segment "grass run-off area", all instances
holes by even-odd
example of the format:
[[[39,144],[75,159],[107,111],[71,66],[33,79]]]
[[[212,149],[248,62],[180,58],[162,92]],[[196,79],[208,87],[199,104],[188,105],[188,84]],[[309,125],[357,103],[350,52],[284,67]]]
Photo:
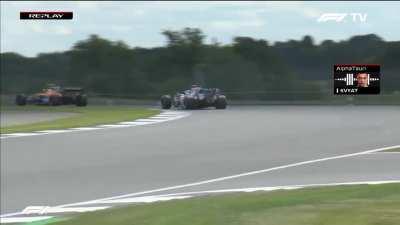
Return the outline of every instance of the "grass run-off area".
[[[266,192],[240,193],[208,196],[154,203],[145,203],[82,214],[57,222],[51,223],[51,225],[396,225],[400,224],[400,184],[382,184],[380,185],[364,185],[324,187]]]
[[[1,133],[3,134],[21,132],[39,131],[43,130],[60,129],[79,127],[99,125],[102,124],[110,124],[125,121],[131,121],[136,119],[149,117],[157,114],[161,111],[137,107],[123,106],[89,106],[85,107],[65,106],[58,106],[54,107],[44,106],[34,106],[14,107],[8,106],[10,107],[1,107],[2,112],[12,111],[41,112],[66,112],[77,113],[69,117],[47,121],[1,127]]]
[[[381,152],[399,152],[400,154],[400,148],[394,148],[396,149],[391,149],[383,151]],[[400,224],[400,223],[399,222],[399,224]]]

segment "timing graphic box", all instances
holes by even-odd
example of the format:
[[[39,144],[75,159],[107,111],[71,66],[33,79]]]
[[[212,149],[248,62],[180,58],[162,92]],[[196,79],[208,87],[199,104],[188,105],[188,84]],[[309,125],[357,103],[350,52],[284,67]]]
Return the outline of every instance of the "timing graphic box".
[[[334,67],[334,95],[351,95],[380,94],[380,81],[381,77],[380,70],[380,65],[374,64],[335,64]]]

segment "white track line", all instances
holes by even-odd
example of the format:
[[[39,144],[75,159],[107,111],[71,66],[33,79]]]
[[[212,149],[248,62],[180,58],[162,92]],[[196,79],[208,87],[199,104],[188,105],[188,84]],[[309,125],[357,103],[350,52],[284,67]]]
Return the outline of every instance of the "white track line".
[[[123,198],[128,198],[140,195],[150,194],[158,192],[165,191],[174,190],[183,188],[196,186],[223,181],[242,177],[284,169],[289,168],[321,162],[338,159],[346,158],[368,154],[400,147],[400,144],[395,146],[391,146],[369,150],[360,152],[329,157],[295,163],[266,169],[253,171],[234,175],[228,176],[212,179],[191,183],[150,190],[122,195],[111,197],[87,201],[74,203],[55,206],[55,208],[62,208],[93,204],[100,204],[104,202],[111,202],[114,200],[120,200]],[[390,183],[388,182],[396,183],[400,181],[396,180],[393,180],[391,181],[376,181],[368,182],[369,184]],[[22,214],[22,212],[15,212],[17,213],[12,213],[1,215],[2,219],[5,217],[10,217],[17,216]],[[330,185],[362,184],[367,182],[351,182],[347,183],[334,183]],[[282,187],[295,188],[292,186],[280,186]],[[305,187],[311,185],[294,185]],[[215,193],[222,190],[217,190],[212,192]],[[232,190],[238,190],[236,189],[229,189]],[[246,190],[250,190],[248,187]],[[253,188],[252,190],[258,190]],[[191,192],[194,193],[199,193],[197,192]],[[320,184],[321,186],[324,184]]]
[[[192,197],[192,196],[183,195],[175,196],[171,196],[151,196],[137,197],[120,199],[104,201],[100,203],[103,204],[113,204],[140,203],[151,203],[161,201],[166,201],[173,200],[184,199]]]
[[[325,161],[345,158],[357,156],[392,149],[400,147],[400,145],[395,145],[397,146],[392,146],[375,149],[360,152],[329,157],[312,160],[304,161],[270,168],[237,174],[235,175],[228,176],[191,183],[180,185],[173,186],[145,191],[133,193],[111,197],[81,202],[69,204],[61,205],[57,207],[68,207],[81,205],[98,203],[98,202],[130,197],[141,195],[149,194],[158,192],[178,189],[196,186],[228,180],[253,175],[274,171],[289,168],[321,162]]]
[[[396,152],[392,151],[394,152],[379,152],[369,153],[372,154],[400,154],[400,152]]]
[[[300,185],[271,186],[261,187],[244,188],[230,189],[223,189],[202,191],[182,192],[167,194],[147,196],[136,197],[102,201],[98,202],[98,204],[133,203],[149,203],[159,201],[165,201],[169,200],[182,199],[208,194],[232,193],[241,192],[249,192],[264,191],[287,190],[292,190],[305,188],[316,187],[344,186],[355,185],[362,185],[366,184],[370,185],[385,184],[400,183],[400,180],[385,180],[381,181],[367,181],[351,182],[329,183],[308,184]]]
[[[21,137],[32,136],[39,135],[43,135],[43,133],[14,133],[10,134],[6,134],[8,135],[4,137]]]
[[[74,130],[79,131],[88,131],[95,130],[99,130],[102,128],[96,127],[82,127],[78,128],[70,128],[70,130],[76,131]]]
[[[129,126],[136,125],[137,125],[137,122],[121,122],[118,124],[127,125],[131,125]]]
[[[159,114],[145,119],[139,119],[132,121],[121,122],[114,124],[107,124],[99,125],[91,127],[84,127],[70,128],[63,130],[48,130],[38,131],[26,133],[20,133],[4,134],[0,135],[0,139],[33,136],[53,134],[73,132],[80,131],[86,131],[99,130],[111,128],[123,128],[144,125],[159,123],[183,118],[188,116],[191,114],[188,112],[176,111],[164,111]]]
[[[354,182],[332,183],[307,184],[303,185],[272,186],[264,187],[229,189],[212,190],[192,192],[184,192],[161,195],[147,196],[120,199],[97,202],[99,204],[121,204],[144,203],[151,203],[160,201],[179,200],[209,194],[234,193],[242,192],[249,193],[249,192],[264,191],[291,190],[316,187],[348,186],[351,185],[370,185],[385,184],[400,183],[400,180],[386,180],[382,181],[366,181]],[[33,214],[40,214],[38,215],[53,213],[88,212],[107,209],[113,206],[104,206],[102,207],[88,207],[74,208],[52,207],[27,207],[23,212],[15,215],[21,215],[17,217],[4,217],[0,218],[0,223],[10,223],[33,222],[52,218],[52,216],[44,216],[24,217],[20,214],[26,215]],[[28,208],[34,209],[31,211],[27,210]]]
[[[156,123],[164,120],[161,120],[157,119],[159,120],[153,119],[139,119],[135,121],[138,122],[143,122],[152,123]]]
[[[385,184],[400,183],[400,180],[385,180],[381,181],[368,181],[352,182],[330,183],[309,184],[301,185],[294,185],[278,186],[260,187],[248,188],[228,189],[210,190],[206,191],[186,192],[175,193],[155,196],[145,196],[149,198],[151,197],[155,198],[159,197],[186,196],[194,195],[211,194],[221,193],[242,192],[248,192],[263,191],[286,190],[290,190],[303,188],[316,187],[340,186],[358,185],[362,185],[366,184],[370,185]],[[112,201],[118,201],[117,199]]]
[[[105,209],[110,208],[109,206],[95,207],[72,207],[66,208],[60,207],[40,206],[27,206],[22,212],[22,214],[27,215],[31,215],[31,214],[35,215],[37,214],[41,215],[48,214],[65,213],[78,212],[82,213],[83,212],[89,212],[101,210]]]
[[[131,127],[130,125],[122,124],[110,124],[106,125],[99,125],[96,127],[105,128],[118,128]]]
[[[42,131],[37,131],[35,132],[42,133],[60,133],[71,132],[68,130],[44,130]]]
[[[16,217],[4,218],[6,217],[0,218],[0,223],[28,223],[37,221],[46,220],[54,217],[50,216],[37,216],[35,217]]]

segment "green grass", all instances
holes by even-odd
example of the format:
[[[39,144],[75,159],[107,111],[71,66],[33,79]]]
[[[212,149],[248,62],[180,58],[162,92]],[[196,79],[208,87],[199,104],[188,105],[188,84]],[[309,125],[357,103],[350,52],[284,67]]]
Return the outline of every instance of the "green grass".
[[[140,204],[89,213],[84,213],[60,222],[51,223],[54,225],[187,225],[396,225],[400,224],[400,184],[386,184],[382,185],[361,185],[314,188],[284,191],[245,193],[229,194],[203,197],[148,204]]]
[[[6,133],[27,132],[44,130],[59,129],[88,126],[103,124],[110,124],[125,121],[131,121],[140,118],[146,118],[157,114],[161,111],[134,107],[124,106],[89,106],[85,107],[65,106],[50,107],[42,106],[27,106],[25,107],[2,107],[0,111],[8,111],[12,110],[25,111],[34,111],[57,112],[69,112],[76,113],[76,115],[70,117],[58,119],[50,121],[41,122],[1,127],[1,133],[6,134]]]
[[[400,152],[400,148],[394,148],[396,149],[391,149],[383,151],[381,152]]]
[[[54,217],[49,219],[43,220],[42,220],[34,222],[27,223],[27,224],[32,225],[46,225],[54,223],[59,221],[63,221],[69,218],[56,218]],[[15,225],[20,224],[22,223],[11,223],[11,225]]]

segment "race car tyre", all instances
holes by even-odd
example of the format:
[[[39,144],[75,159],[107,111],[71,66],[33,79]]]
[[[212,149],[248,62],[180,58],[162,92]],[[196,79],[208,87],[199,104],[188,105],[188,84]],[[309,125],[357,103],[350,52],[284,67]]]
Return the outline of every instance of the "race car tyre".
[[[54,106],[60,105],[62,104],[61,100],[62,101],[61,97],[54,96],[50,96],[49,99],[49,105]]]
[[[87,96],[85,95],[77,95],[75,101],[75,105],[79,107],[87,106]]]
[[[169,95],[165,95],[161,97],[161,105],[162,109],[170,109],[172,105],[172,101],[170,96]]]
[[[184,104],[184,108],[187,109],[194,109],[196,108],[195,101],[194,99],[190,98],[185,98],[183,102]]]
[[[175,108],[179,108],[181,106],[180,102],[181,103],[179,100],[179,97],[177,97],[175,96],[173,101],[172,102],[172,103]]]
[[[226,109],[227,103],[226,98],[220,97],[216,100],[215,104],[215,108],[218,109]]]
[[[26,104],[27,100],[25,95],[21,94],[20,94],[18,95],[17,95],[15,100],[16,104],[16,105],[21,106],[27,105]]]

